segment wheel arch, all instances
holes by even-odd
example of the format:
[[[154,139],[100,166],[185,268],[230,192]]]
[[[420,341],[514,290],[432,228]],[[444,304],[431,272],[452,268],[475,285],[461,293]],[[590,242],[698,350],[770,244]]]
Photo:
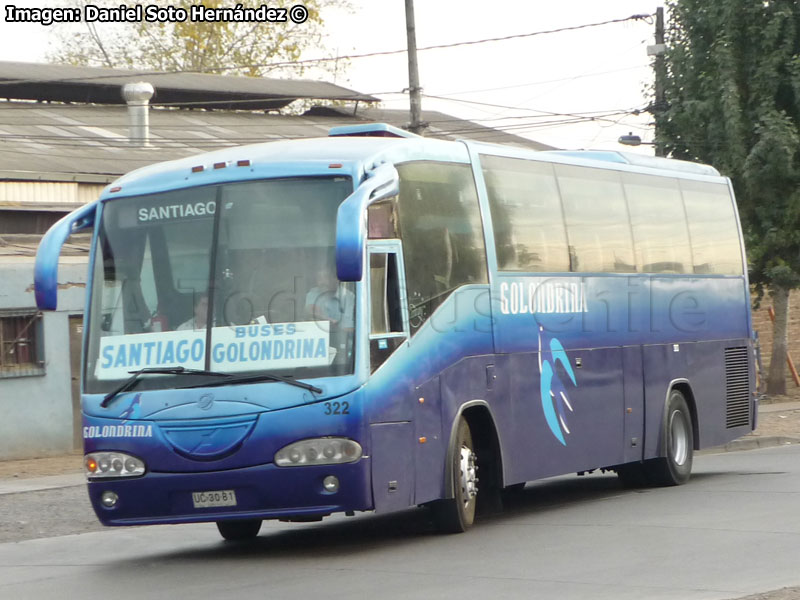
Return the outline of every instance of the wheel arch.
[[[459,408],[452,421],[448,441],[447,458],[445,474],[445,498],[453,498],[453,473],[451,467],[455,450],[454,442],[459,422],[462,417],[466,420],[470,430],[478,459],[482,462],[482,457],[491,456],[489,463],[491,467],[489,473],[481,472],[481,481],[491,486],[503,487],[504,478],[502,448],[494,417],[490,405],[484,400],[476,399],[464,403]]]

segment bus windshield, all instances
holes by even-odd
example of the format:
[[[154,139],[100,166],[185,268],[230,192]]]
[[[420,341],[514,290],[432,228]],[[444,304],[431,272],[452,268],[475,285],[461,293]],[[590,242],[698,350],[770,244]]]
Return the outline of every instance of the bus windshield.
[[[104,204],[95,254],[85,371],[86,392],[101,393],[117,387],[134,370],[176,367],[242,374],[268,372],[295,378],[309,378],[352,373],[355,314],[355,284],[337,281],[334,258],[336,214],[340,203],[353,191],[350,178],[340,177],[291,178],[220,184],[108,201]],[[140,388],[180,387],[199,383],[178,374],[143,378]]]

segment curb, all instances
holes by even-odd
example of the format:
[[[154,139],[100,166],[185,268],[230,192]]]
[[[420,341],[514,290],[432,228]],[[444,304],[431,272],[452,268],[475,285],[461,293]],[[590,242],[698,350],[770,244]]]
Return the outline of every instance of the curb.
[[[774,447],[797,444],[800,444],[800,438],[781,436],[767,436],[765,437],[753,437],[734,440],[724,445],[715,447],[700,451],[696,454],[712,454],[726,452],[744,451]]]
[[[8,494],[37,491],[79,486],[86,484],[86,477],[82,474],[68,474],[64,475],[59,475],[38,477],[26,479],[0,479],[0,496]]]

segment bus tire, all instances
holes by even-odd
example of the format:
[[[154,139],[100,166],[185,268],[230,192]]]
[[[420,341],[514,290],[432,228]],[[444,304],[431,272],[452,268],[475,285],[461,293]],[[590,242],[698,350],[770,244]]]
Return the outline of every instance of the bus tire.
[[[651,484],[658,486],[671,486],[684,484],[689,480],[691,472],[693,459],[693,424],[691,415],[685,398],[679,390],[672,389],[668,398],[662,433],[664,456],[648,462],[648,476]]]
[[[471,527],[474,522],[477,499],[477,456],[475,452],[470,428],[466,420],[461,416],[457,427],[452,455],[452,460],[450,465],[452,486],[451,490],[452,498],[447,498],[433,503],[432,507],[437,528],[443,533],[462,533]]]
[[[259,519],[249,519],[247,520],[238,520],[220,521],[216,522],[219,532],[224,539],[230,541],[241,541],[254,539],[258,535],[263,521]]]

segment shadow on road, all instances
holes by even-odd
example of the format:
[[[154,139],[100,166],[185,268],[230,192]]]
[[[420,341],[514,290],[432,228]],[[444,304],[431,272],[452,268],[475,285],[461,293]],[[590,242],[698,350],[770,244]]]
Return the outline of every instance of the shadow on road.
[[[308,558],[321,559],[331,556],[356,558],[365,553],[373,553],[427,537],[442,545],[442,550],[450,550],[453,544],[458,543],[459,536],[438,534],[429,511],[423,507],[384,515],[365,514],[350,518],[336,516],[320,523],[286,525],[287,529],[270,532],[270,522],[266,522],[261,533],[256,539],[245,542],[226,542],[222,540],[192,550],[144,556],[141,560],[123,561],[127,569],[140,562],[148,564],[204,560],[235,559],[245,557],[264,559]],[[661,493],[658,488],[633,489],[624,487],[614,474],[593,474],[584,477],[564,476],[534,482],[519,490],[503,493],[503,510],[481,515],[475,526],[478,530],[501,524],[506,525],[533,516],[539,516],[586,502],[595,502],[623,495]],[[722,473],[700,473],[692,479],[705,480],[724,475]],[[209,535],[216,535],[213,526],[209,524]]]

